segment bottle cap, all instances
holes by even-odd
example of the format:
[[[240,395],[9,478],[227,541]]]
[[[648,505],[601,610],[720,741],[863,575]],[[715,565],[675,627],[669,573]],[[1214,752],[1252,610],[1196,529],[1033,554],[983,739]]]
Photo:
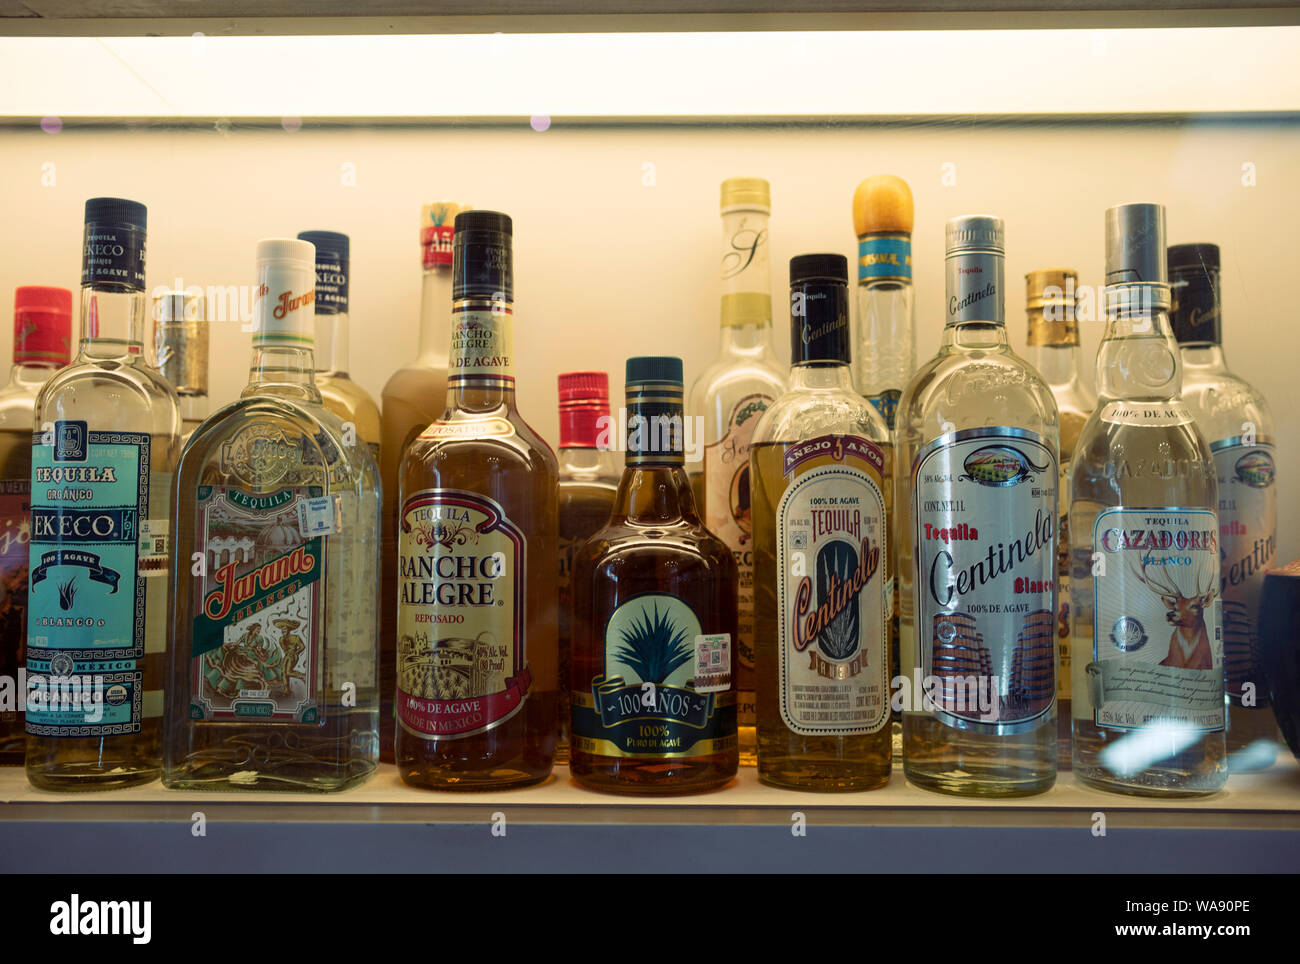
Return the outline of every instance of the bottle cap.
[[[459,212],[470,210],[470,206],[451,201],[438,201],[424,204],[421,211],[420,230],[420,240],[422,252],[422,264],[425,269],[440,266],[451,267],[453,258],[454,219]]]
[[[205,298],[200,294],[183,291],[166,291],[156,296],[154,303],[154,348],[155,364],[179,395],[208,395],[209,330],[205,317]]]
[[[276,345],[309,349],[313,347],[315,264],[315,247],[310,242],[291,239],[264,239],[257,243],[256,252],[259,284],[254,313],[257,323],[254,346]]]
[[[127,226],[143,231],[147,230],[147,207],[142,203],[126,199],[110,197],[89,198],[85,203],[85,223],[100,226]]]
[[[69,362],[71,353],[71,291],[65,288],[41,286],[20,286],[15,291],[13,364],[55,363],[63,366]]]
[[[1107,209],[1105,216],[1106,256],[1106,285],[1135,284],[1163,284],[1167,283],[1165,243],[1165,211],[1161,205],[1152,203],[1129,203]]]
[[[855,232],[858,236],[877,233],[898,233],[911,234],[914,222],[914,206],[912,194],[908,185],[903,179],[892,175],[877,175],[864,179],[855,189],[853,200],[853,217]]]
[[[1028,333],[1027,344],[1031,346],[1066,346],[1079,344],[1076,311],[1077,271],[1065,268],[1031,270],[1026,276],[1026,306],[1028,318]]]
[[[558,377],[558,388],[561,447],[596,447],[599,430],[598,420],[603,416],[609,416],[609,379],[605,372],[594,371],[562,372]]]
[[[807,254],[796,256],[791,259],[789,266],[790,284],[794,286],[804,282],[817,280],[847,283],[847,259],[841,254],[826,253],[828,254]]]
[[[1203,274],[1220,271],[1220,250],[1218,245],[1210,243],[1185,243],[1169,246],[1167,250],[1167,265],[1170,279],[1177,273]]]
[[[994,253],[1001,255],[1005,253],[1005,237],[1004,224],[1001,218],[988,215],[968,215],[952,218],[947,223],[945,233],[946,256],[950,256],[966,252]]]
[[[721,183],[721,209],[725,211],[732,208],[757,208],[769,213],[771,205],[770,194],[770,184],[766,179],[753,177],[731,177]]]
[[[634,356],[626,361],[625,381],[628,386],[651,386],[660,385],[670,388],[675,385],[679,391],[683,384],[683,364],[681,358],[668,356]]]
[[[850,360],[850,337],[847,288],[848,262],[844,256],[837,254],[806,254],[792,258],[789,267],[791,294],[791,355],[793,364],[830,363],[848,364]]]
[[[147,225],[147,210],[144,204],[121,198],[102,197],[88,199],[85,204],[85,216],[81,286],[102,285],[119,285],[133,291],[143,291],[145,284],[145,248]]]
[[[348,279],[350,270],[349,255],[349,239],[347,235],[331,231],[313,230],[298,233],[298,239],[312,243],[315,247],[316,293],[315,309],[317,315],[347,313],[349,288]]]
[[[1204,343],[1219,344],[1221,340],[1221,309],[1220,254],[1218,246],[1210,243],[1191,243],[1171,246],[1166,250],[1171,294],[1170,323],[1175,339],[1181,344]]]
[[[510,217],[500,212],[471,210],[457,213],[454,224],[453,251],[453,301],[472,297],[513,302],[512,223]]]

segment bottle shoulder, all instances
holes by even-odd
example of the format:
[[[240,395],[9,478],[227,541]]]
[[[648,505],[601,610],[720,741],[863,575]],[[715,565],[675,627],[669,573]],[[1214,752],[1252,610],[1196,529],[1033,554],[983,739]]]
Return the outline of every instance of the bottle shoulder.
[[[644,567],[647,557],[653,557],[665,576],[681,576],[700,569],[714,571],[723,577],[735,578],[735,561],[729,548],[702,524],[697,521],[682,519],[663,524],[645,525],[615,518],[593,534],[583,548],[582,554],[588,564],[615,572],[627,567],[635,568]]]
[[[510,466],[530,472],[545,472],[553,481],[558,482],[558,459],[548,443],[515,411],[477,414],[451,410],[438,418],[408,446],[403,457],[404,472],[417,465],[433,470],[450,463],[479,461],[495,470]]]
[[[1182,400],[1191,410],[1210,442],[1250,434],[1266,440],[1273,440],[1274,426],[1271,411],[1264,396],[1245,380],[1228,372],[1202,372],[1188,368],[1184,373],[1182,388]]]
[[[830,434],[857,435],[879,444],[889,444],[890,433],[883,419],[873,405],[856,392],[843,390],[793,390],[782,395],[769,407],[755,429],[752,443],[756,445],[773,442],[796,442]]]
[[[771,353],[766,352],[749,357],[722,356],[705,368],[692,384],[688,399],[688,409],[693,414],[705,414],[710,410],[734,404],[746,395],[757,395],[773,399],[784,393],[787,382],[787,374]],[[725,419],[729,414],[728,410],[720,415]]]
[[[178,411],[178,398],[174,388],[159,372],[139,357],[126,362],[115,360],[75,362],[61,369],[44,382],[37,394],[37,405],[43,408],[56,403],[69,393],[86,392],[99,394],[128,388],[152,404],[159,404]]]

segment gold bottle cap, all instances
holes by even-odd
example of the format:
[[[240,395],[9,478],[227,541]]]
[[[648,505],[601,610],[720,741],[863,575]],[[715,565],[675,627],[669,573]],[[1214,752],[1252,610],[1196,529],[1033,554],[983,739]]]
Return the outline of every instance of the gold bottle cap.
[[[1076,295],[1078,274],[1074,269],[1053,268],[1033,270],[1026,275],[1026,308],[1028,315],[1028,345],[1033,346],[1066,346],[1079,344],[1076,314]]]
[[[853,199],[853,216],[855,232],[859,237],[872,233],[894,233],[911,234],[914,222],[914,207],[912,194],[907,183],[900,178],[892,175],[876,175],[863,180],[856,188]]]
[[[770,212],[770,184],[766,179],[750,177],[731,177],[721,183],[721,210],[737,207],[756,207]]]

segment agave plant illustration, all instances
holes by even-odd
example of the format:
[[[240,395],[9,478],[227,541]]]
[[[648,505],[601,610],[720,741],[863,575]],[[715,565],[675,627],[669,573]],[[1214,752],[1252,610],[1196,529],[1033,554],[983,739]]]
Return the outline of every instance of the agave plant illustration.
[[[70,578],[67,582],[60,584],[58,588],[61,609],[66,611],[71,609],[76,595],[76,586],[75,584],[76,576]]]
[[[635,671],[641,681],[662,684],[680,667],[692,658],[692,649],[687,642],[688,630],[678,627],[667,611],[660,613],[657,602],[654,606],[653,617],[642,607],[639,620],[634,620],[629,628],[619,631],[624,645],[614,653],[617,659]]]
[[[826,656],[833,659],[844,659],[853,654],[858,647],[858,606],[851,602],[834,617],[819,634],[818,646]],[[852,550],[842,543],[834,542],[819,554],[820,572],[820,585],[824,591],[829,588],[832,574],[842,583],[851,580],[856,563]]]

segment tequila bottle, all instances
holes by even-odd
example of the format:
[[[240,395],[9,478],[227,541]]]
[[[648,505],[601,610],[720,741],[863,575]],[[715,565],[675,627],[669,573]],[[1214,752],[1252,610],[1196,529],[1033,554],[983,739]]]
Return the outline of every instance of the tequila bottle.
[[[755,545],[755,630],[758,686],[758,775],[764,783],[810,790],[866,790],[884,785],[890,779],[892,740],[890,725],[891,665],[889,646],[893,598],[890,564],[892,447],[888,428],[876,408],[855,391],[850,368],[847,261],[842,255],[805,255],[791,260],[791,388],[773,403],[756,428],[751,451]]]
[[[755,764],[755,723],[753,625],[754,590],[749,447],[755,426],[772,401],[785,390],[785,376],[773,351],[769,236],[770,188],[767,180],[736,176],[721,185],[722,241],[721,351],[718,359],[700,375],[691,390],[687,413],[704,418],[704,466],[692,466],[692,484],[704,524],[732,550],[739,571],[737,632],[734,641],[737,656],[739,737],[742,764]]]
[[[26,654],[30,527],[32,434],[36,396],[43,384],[70,360],[71,292],[59,287],[23,286],[16,289],[12,365],[8,383],[0,392],[0,678],[19,683],[14,695],[21,691]],[[0,708],[0,765],[22,765],[24,760],[26,741],[24,713],[18,709],[16,697],[10,707]]]
[[[557,732],[558,670],[557,619],[557,462],[550,448],[526,423],[516,408],[514,369],[512,223],[508,216],[490,210],[460,212],[455,221],[451,358],[446,410],[406,450],[400,472],[397,713],[396,757],[402,778],[412,785],[444,789],[495,789],[540,782],[551,773]]]
[[[1218,491],[1212,455],[1189,406],[1181,400],[1182,361],[1169,325],[1163,207],[1139,202],[1106,211],[1106,332],[1096,361],[1099,404],[1081,432],[1071,468],[1070,534],[1073,558],[1088,557],[1092,564],[1072,572],[1073,769],[1079,781],[1123,793],[1166,796],[1211,793],[1225,784],[1224,683],[1220,605]]]
[[[397,680],[397,534],[399,470],[404,453],[413,440],[442,413],[447,394],[448,347],[451,333],[454,216],[469,207],[451,202],[433,202],[422,207],[420,223],[422,287],[416,358],[393,373],[382,390],[380,465],[383,485],[383,536],[381,593],[381,759],[394,763],[395,696]]]
[[[366,446],[345,444],[343,420],[325,408],[316,384],[312,337],[316,254],[310,242],[273,238],[257,244],[258,289],[249,380],[239,399],[213,413],[190,438],[177,473],[172,531],[175,546],[164,784],[175,789],[336,791],[361,782],[376,768],[378,757],[377,600],[380,493],[378,469]]]
[[[616,454],[610,445],[608,375],[604,372],[565,372],[558,376],[560,431],[558,501],[559,548],[559,737],[557,745],[557,762],[568,763],[570,715],[569,708],[572,603],[571,578],[573,555],[591,536],[608,522],[613,508],[619,479]]]
[[[1264,572],[1275,564],[1277,548],[1277,503],[1274,424],[1266,401],[1254,387],[1228,370],[1221,344],[1220,256],[1214,244],[1182,244],[1169,247],[1167,257],[1172,300],[1170,323],[1179,346],[1183,371],[1182,393],[1211,449],[1218,481],[1218,517],[1220,542],[1223,648],[1227,695],[1226,748],[1231,755],[1259,740],[1275,745],[1260,747],[1263,752],[1229,756],[1230,769],[1246,769],[1272,762],[1279,734],[1260,669],[1259,604]]]
[[[176,391],[181,412],[183,445],[209,414],[209,332],[203,296],[191,292],[167,291],[155,297],[153,309],[154,331],[154,364]]]
[[[1058,768],[1069,769],[1071,764],[1070,736],[1071,728],[1070,597],[1069,586],[1071,563],[1068,522],[1069,464],[1081,430],[1096,405],[1096,399],[1080,377],[1081,354],[1076,314],[1077,273],[1070,269],[1041,269],[1026,274],[1028,360],[1047,383],[1057,404],[1060,439],[1060,453],[1058,491],[1060,508],[1057,559],[1057,611],[1054,630],[1057,649]],[[1090,556],[1081,555],[1075,564],[1086,567],[1091,565]]]
[[[92,790],[136,785],[158,777],[162,755],[163,684],[167,643],[169,513],[174,471],[180,448],[181,420],[175,391],[144,356],[146,206],[122,198],[96,198],[86,201],[81,297],[81,342],[76,360],[44,383],[36,399],[31,474],[31,526],[27,656],[27,776],[36,788],[55,790]]]
[[[574,606],[572,667],[570,772],[579,784],[590,788],[635,795],[686,793],[714,789],[728,783],[737,773],[735,652],[737,567],[730,549],[700,522],[684,463],[682,363],[673,357],[635,357],[628,360],[625,377],[627,421],[625,464],[610,521],[576,553],[572,573]]]
[[[317,386],[325,408],[339,417],[345,425],[345,444],[365,444],[377,464],[381,464],[381,426],[380,409],[368,392],[349,376],[349,298],[350,246],[348,235],[327,231],[303,231],[297,238],[312,243],[316,250],[316,284],[314,350]]]
[[[978,215],[949,220],[946,233],[947,321],[939,354],[919,369],[900,399],[896,424],[897,541],[899,545],[901,674],[909,679],[902,692],[904,769],[910,782],[936,791],[983,796],[1026,795],[1050,788],[1056,777],[1055,648],[1058,452],[1057,409],[1048,386],[1033,368],[1010,349],[1004,322],[1004,234],[1001,219]]]

